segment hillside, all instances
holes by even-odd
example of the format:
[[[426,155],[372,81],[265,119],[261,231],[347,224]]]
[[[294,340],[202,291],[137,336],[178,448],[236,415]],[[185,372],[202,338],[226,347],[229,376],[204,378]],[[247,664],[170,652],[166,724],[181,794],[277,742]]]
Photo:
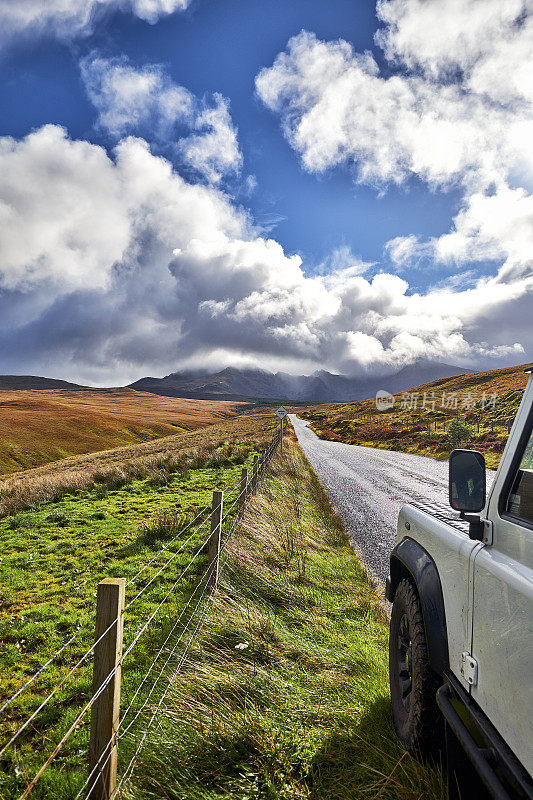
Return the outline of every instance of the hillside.
[[[312,429],[324,439],[446,458],[450,450],[449,427],[452,420],[457,419],[467,426],[462,444],[479,450],[485,454],[488,466],[497,466],[527,381],[524,369],[528,364],[501,369],[474,373],[436,380],[395,394],[395,406],[384,411],[377,411],[375,399],[351,403],[318,405],[298,412],[304,418],[310,420]]]
[[[171,373],[163,378],[147,377],[130,384],[130,388],[167,396],[193,398],[239,400],[261,400],[268,399],[286,402],[320,402],[360,400],[374,395],[377,390],[384,387],[391,391],[401,391],[413,385],[453,375],[466,374],[467,370],[443,363],[420,359],[414,363],[389,376],[373,376],[349,377],[320,370],[310,375],[293,375],[281,372],[274,373],[259,369],[238,369],[229,367],[216,373],[197,371]]]
[[[63,380],[27,375],[0,375],[0,390],[36,390],[59,389],[68,389],[73,390],[87,388],[80,385]]]
[[[0,391],[0,472],[7,473],[41,465],[67,457],[148,440],[202,427],[234,414],[238,407],[235,403],[167,398],[123,388],[119,389],[94,389],[23,391]]]

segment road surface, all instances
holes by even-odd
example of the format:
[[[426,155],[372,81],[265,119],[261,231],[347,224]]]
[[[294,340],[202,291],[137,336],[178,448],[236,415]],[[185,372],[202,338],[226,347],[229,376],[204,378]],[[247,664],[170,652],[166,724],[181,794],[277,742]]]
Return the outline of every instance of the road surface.
[[[291,413],[290,418],[303,451],[317,474],[330,499],[342,518],[352,543],[375,578],[383,587],[388,573],[389,554],[396,540],[396,523],[399,510],[405,503],[412,502],[443,506],[448,506],[448,462],[417,455],[322,440],[307,427],[308,423]],[[494,473],[487,470],[487,488],[491,483]]]

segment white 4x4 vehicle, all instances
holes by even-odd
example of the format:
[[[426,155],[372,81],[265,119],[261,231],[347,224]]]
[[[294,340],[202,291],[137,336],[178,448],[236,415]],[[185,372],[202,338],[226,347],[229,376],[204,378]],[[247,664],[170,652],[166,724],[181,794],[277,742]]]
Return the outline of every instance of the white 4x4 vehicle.
[[[533,798],[533,379],[531,375],[487,500],[485,484],[485,463],[481,453],[458,449],[450,455],[450,508],[406,505],[399,514],[397,544],[392,553],[386,595],[393,604],[390,629],[389,664],[393,718],[396,731],[410,752],[434,753],[441,743],[445,747],[449,796],[453,798]]]

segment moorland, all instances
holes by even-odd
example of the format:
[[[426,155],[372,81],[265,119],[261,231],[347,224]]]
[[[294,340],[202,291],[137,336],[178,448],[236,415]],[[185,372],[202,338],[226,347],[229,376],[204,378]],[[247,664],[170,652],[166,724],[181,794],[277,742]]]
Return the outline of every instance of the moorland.
[[[210,502],[213,490],[225,487],[224,531],[234,530],[210,613],[162,709],[145,757],[128,785],[127,797],[151,800],[164,784],[165,793],[185,800],[266,797],[336,800],[379,796],[387,800],[441,800],[445,793],[439,766],[423,765],[402,751],[391,724],[387,672],[387,618],[379,598],[347,540],[343,527],[291,432],[287,435],[283,458],[276,456],[268,478],[240,521],[235,518],[240,474],[272,441],[279,425],[270,408],[161,397],[128,390],[20,391],[42,405],[21,412],[18,430],[55,460],[0,475],[0,706],[14,694],[0,721],[0,737],[4,742],[30,718],[15,746],[0,754],[0,796],[15,799],[69,728],[91,694],[91,659],[84,656],[93,636],[96,586],[104,577],[126,578],[125,648],[152,621],[123,670],[124,704],[142,703],[120,745],[120,770],[139,745],[146,678],[152,668],[154,651],[166,654],[169,635],[193,619],[188,604],[205,589]],[[460,423],[470,445],[484,451],[489,465],[497,464],[527,379],[522,367],[444,378],[396,395],[393,408],[378,412],[374,399],[297,409],[324,438],[446,457],[453,423]],[[88,726],[79,727],[44,774],[34,795],[42,800],[72,800],[86,775]],[[77,427],[110,442],[108,427],[97,428],[101,414],[133,438],[118,447],[94,450],[97,442],[80,444],[81,452],[61,458],[61,449],[48,449],[52,433],[70,436]],[[38,412],[48,401],[48,427]],[[130,428],[132,418],[142,419],[143,429]]]
[[[349,403],[334,403],[317,405],[298,410],[299,415],[310,421],[312,428],[322,439],[419,454],[439,458],[447,458],[454,446],[470,447],[482,451],[489,467],[497,467],[526,385],[528,375],[524,371],[528,364],[514,367],[466,374],[437,380],[394,394],[394,406],[381,411],[377,410],[375,398]]]
[[[238,410],[239,404],[227,401],[203,401],[159,396],[126,388],[110,389],[90,389],[0,390],[0,473],[9,473],[41,465],[67,457],[145,441],[205,426],[231,416]]]

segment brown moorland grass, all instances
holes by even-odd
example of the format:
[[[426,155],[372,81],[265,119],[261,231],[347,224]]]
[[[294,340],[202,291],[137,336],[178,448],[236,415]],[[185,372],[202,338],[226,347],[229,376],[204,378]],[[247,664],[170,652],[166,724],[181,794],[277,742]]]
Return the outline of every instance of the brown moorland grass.
[[[0,390],[0,473],[9,473],[41,465],[67,457],[145,441],[186,430],[192,430],[206,426],[235,414],[239,408],[239,403],[223,401],[209,401],[164,397],[126,388],[110,389],[64,390]]]
[[[356,402],[324,404],[297,410],[300,415],[311,422],[311,427],[321,437],[329,440],[415,453],[446,459],[450,450],[448,428],[453,419],[458,419],[467,426],[467,439],[461,445],[483,451],[489,467],[497,467],[507,439],[509,429],[515,417],[528,377],[524,371],[528,364],[514,367],[487,371],[441,379],[409,389],[408,394],[417,396],[417,406],[409,408],[403,392],[395,393],[395,407],[381,413],[377,411],[374,398]],[[442,405],[443,393],[448,400],[455,394],[457,398],[457,408],[447,408]],[[496,399],[493,408],[490,399],[493,395]]]
[[[0,517],[62,498],[68,494],[90,488],[98,483],[115,489],[136,479],[150,477],[157,478],[175,471],[179,467],[180,459],[185,452],[190,466],[195,469],[213,461],[216,449],[235,442],[254,441],[258,447],[265,447],[272,437],[273,419],[271,413],[242,415],[195,431],[190,431],[146,442],[63,459],[57,462],[0,477]]]

